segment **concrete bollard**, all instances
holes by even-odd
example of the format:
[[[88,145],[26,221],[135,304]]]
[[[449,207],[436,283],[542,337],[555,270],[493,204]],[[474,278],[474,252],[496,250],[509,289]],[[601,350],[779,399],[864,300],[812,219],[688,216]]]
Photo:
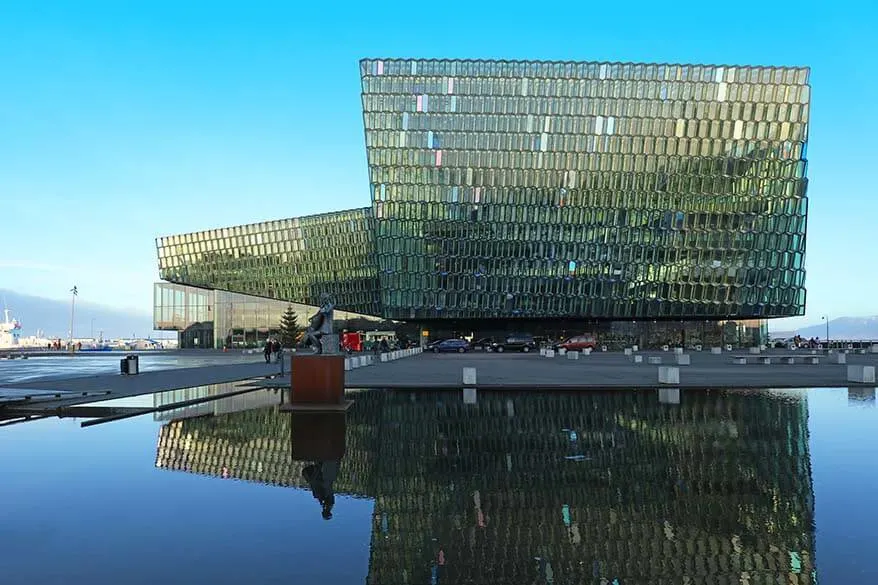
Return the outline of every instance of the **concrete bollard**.
[[[475,367],[463,367],[463,384],[468,385],[473,385],[477,384],[477,372]]]
[[[630,348],[625,348],[624,351],[624,355],[627,356],[631,356],[632,354],[632,349]]]
[[[463,388],[463,400],[464,404],[477,404],[477,390],[474,388]]]
[[[762,363],[764,365],[771,365],[772,361],[772,358],[768,357],[763,357],[761,358],[760,359],[760,363]]]
[[[642,363],[643,361],[643,356],[641,355],[634,355],[633,358],[633,362],[636,363]]]
[[[665,352],[669,351],[669,346],[667,345],[663,345],[662,347],[662,351],[666,351]]]
[[[737,365],[746,365],[747,363],[747,359],[743,357],[737,357],[733,358],[733,363]]]
[[[875,366],[849,365],[847,368],[847,381],[851,382],[866,383],[875,383]]]
[[[380,361],[383,362],[388,362],[389,360],[388,354],[386,353],[381,353],[380,356]]]
[[[674,347],[674,354],[677,355],[682,355],[684,350],[682,347]]]
[[[733,348],[731,344],[726,344],[725,349],[728,353],[729,352],[733,351]]]
[[[589,354],[593,352],[592,348],[585,348],[582,353],[584,353],[584,355],[591,355]]]
[[[722,353],[722,348],[720,347],[712,347],[711,350],[711,354],[718,355]]]
[[[633,345],[631,349],[632,349],[633,352],[638,352],[639,350],[639,346],[637,345]]]
[[[680,388],[658,388],[659,402],[665,404],[671,404],[680,405]]]
[[[760,351],[764,351],[766,350],[766,346],[763,344],[762,343],[759,347]]]
[[[839,364],[846,364],[846,359],[847,355],[843,353],[839,353],[835,355],[834,354],[832,361],[832,363]]]
[[[580,353],[576,351],[571,351],[566,354],[568,360],[578,360],[580,356]]]
[[[695,349],[695,351],[701,352],[703,350],[703,346],[700,344],[696,344]]]
[[[550,358],[554,358],[555,354],[554,350],[548,349],[547,348],[545,355],[545,357]]]
[[[608,350],[607,346],[606,345],[602,345],[601,347],[601,351],[603,352],[607,352]]]
[[[345,371],[350,371],[352,368],[352,359],[350,358],[346,358],[344,362],[344,367]]]
[[[872,344],[870,349],[870,353],[874,354],[878,354],[878,344]]]
[[[761,351],[759,347],[750,347],[748,351],[749,351],[750,354],[757,354],[761,353]]]
[[[662,363],[662,357],[652,356],[648,358],[648,363],[652,365],[657,365]]]
[[[547,351],[546,348],[541,348],[540,351],[540,355],[541,357],[545,357],[546,351]]]
[[[564,348],[559,348],[558,353],[558,355],[563,357],[564,356],[567,354],[567,350]]]
[[[691,356],[687,354],[680,354],[676,356],[676,361],[677,365],[691,365]]]
[[[671,366],[660,366],[658,370],[658,382],[662,384],[680,384],[679,368]]]

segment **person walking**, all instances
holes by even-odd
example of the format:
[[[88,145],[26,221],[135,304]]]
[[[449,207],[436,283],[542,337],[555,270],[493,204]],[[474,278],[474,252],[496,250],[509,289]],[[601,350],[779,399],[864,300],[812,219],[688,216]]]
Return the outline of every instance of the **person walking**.
[[[271,340],[267,339],[264,347],[263,354],[264,352],[265,363],[270,363],[272,350],[273,345]]]

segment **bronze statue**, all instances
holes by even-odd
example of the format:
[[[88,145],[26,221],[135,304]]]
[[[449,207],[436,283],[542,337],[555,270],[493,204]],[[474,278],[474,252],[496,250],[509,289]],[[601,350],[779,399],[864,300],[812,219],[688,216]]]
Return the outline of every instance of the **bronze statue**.
[[[309,326],[305,333],[305,344],[310,343],[317,354],[322,354],[323,350],[321,340],[325,334],[332,334],[334,329],[333,319],[334,303],[330,295],[325,293],[320,295],[320,306],[317,312],[309,318]]]

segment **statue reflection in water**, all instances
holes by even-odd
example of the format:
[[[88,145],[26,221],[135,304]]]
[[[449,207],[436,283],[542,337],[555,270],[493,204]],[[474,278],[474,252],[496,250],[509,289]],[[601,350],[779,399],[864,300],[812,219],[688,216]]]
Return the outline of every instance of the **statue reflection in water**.
[[[312,494],[322,507],[322,517],[326,520],[332,519],[332,510],[335,502],[335,498],[332,486],[337,476],[340,462],[336,460],[329,461],[321,461],[304,467],[302,474],[305,480],[309,483]]]

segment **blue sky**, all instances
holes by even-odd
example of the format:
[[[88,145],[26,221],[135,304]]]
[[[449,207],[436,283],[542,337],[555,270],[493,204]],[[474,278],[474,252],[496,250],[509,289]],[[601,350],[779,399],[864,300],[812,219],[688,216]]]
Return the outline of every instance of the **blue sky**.
[[[322,3],[119,1],[0,2],[0,190],[0,288],[61,299],[75,282],[84,300],[151,313],[152,283],[156,278],[155,236],[366,205],[368,194],[357,60],[367,56],[494,58],[805,65],[812,67],[812,120],[809,149],[810,202],[807,262],[808,314],[801,322],[819,322],[821,316],[878,314],[875,248],[878,219],[873,141],[878,134],[878,74],[878,4],[871,2],[738,2],[518,3],[437,2]]]

